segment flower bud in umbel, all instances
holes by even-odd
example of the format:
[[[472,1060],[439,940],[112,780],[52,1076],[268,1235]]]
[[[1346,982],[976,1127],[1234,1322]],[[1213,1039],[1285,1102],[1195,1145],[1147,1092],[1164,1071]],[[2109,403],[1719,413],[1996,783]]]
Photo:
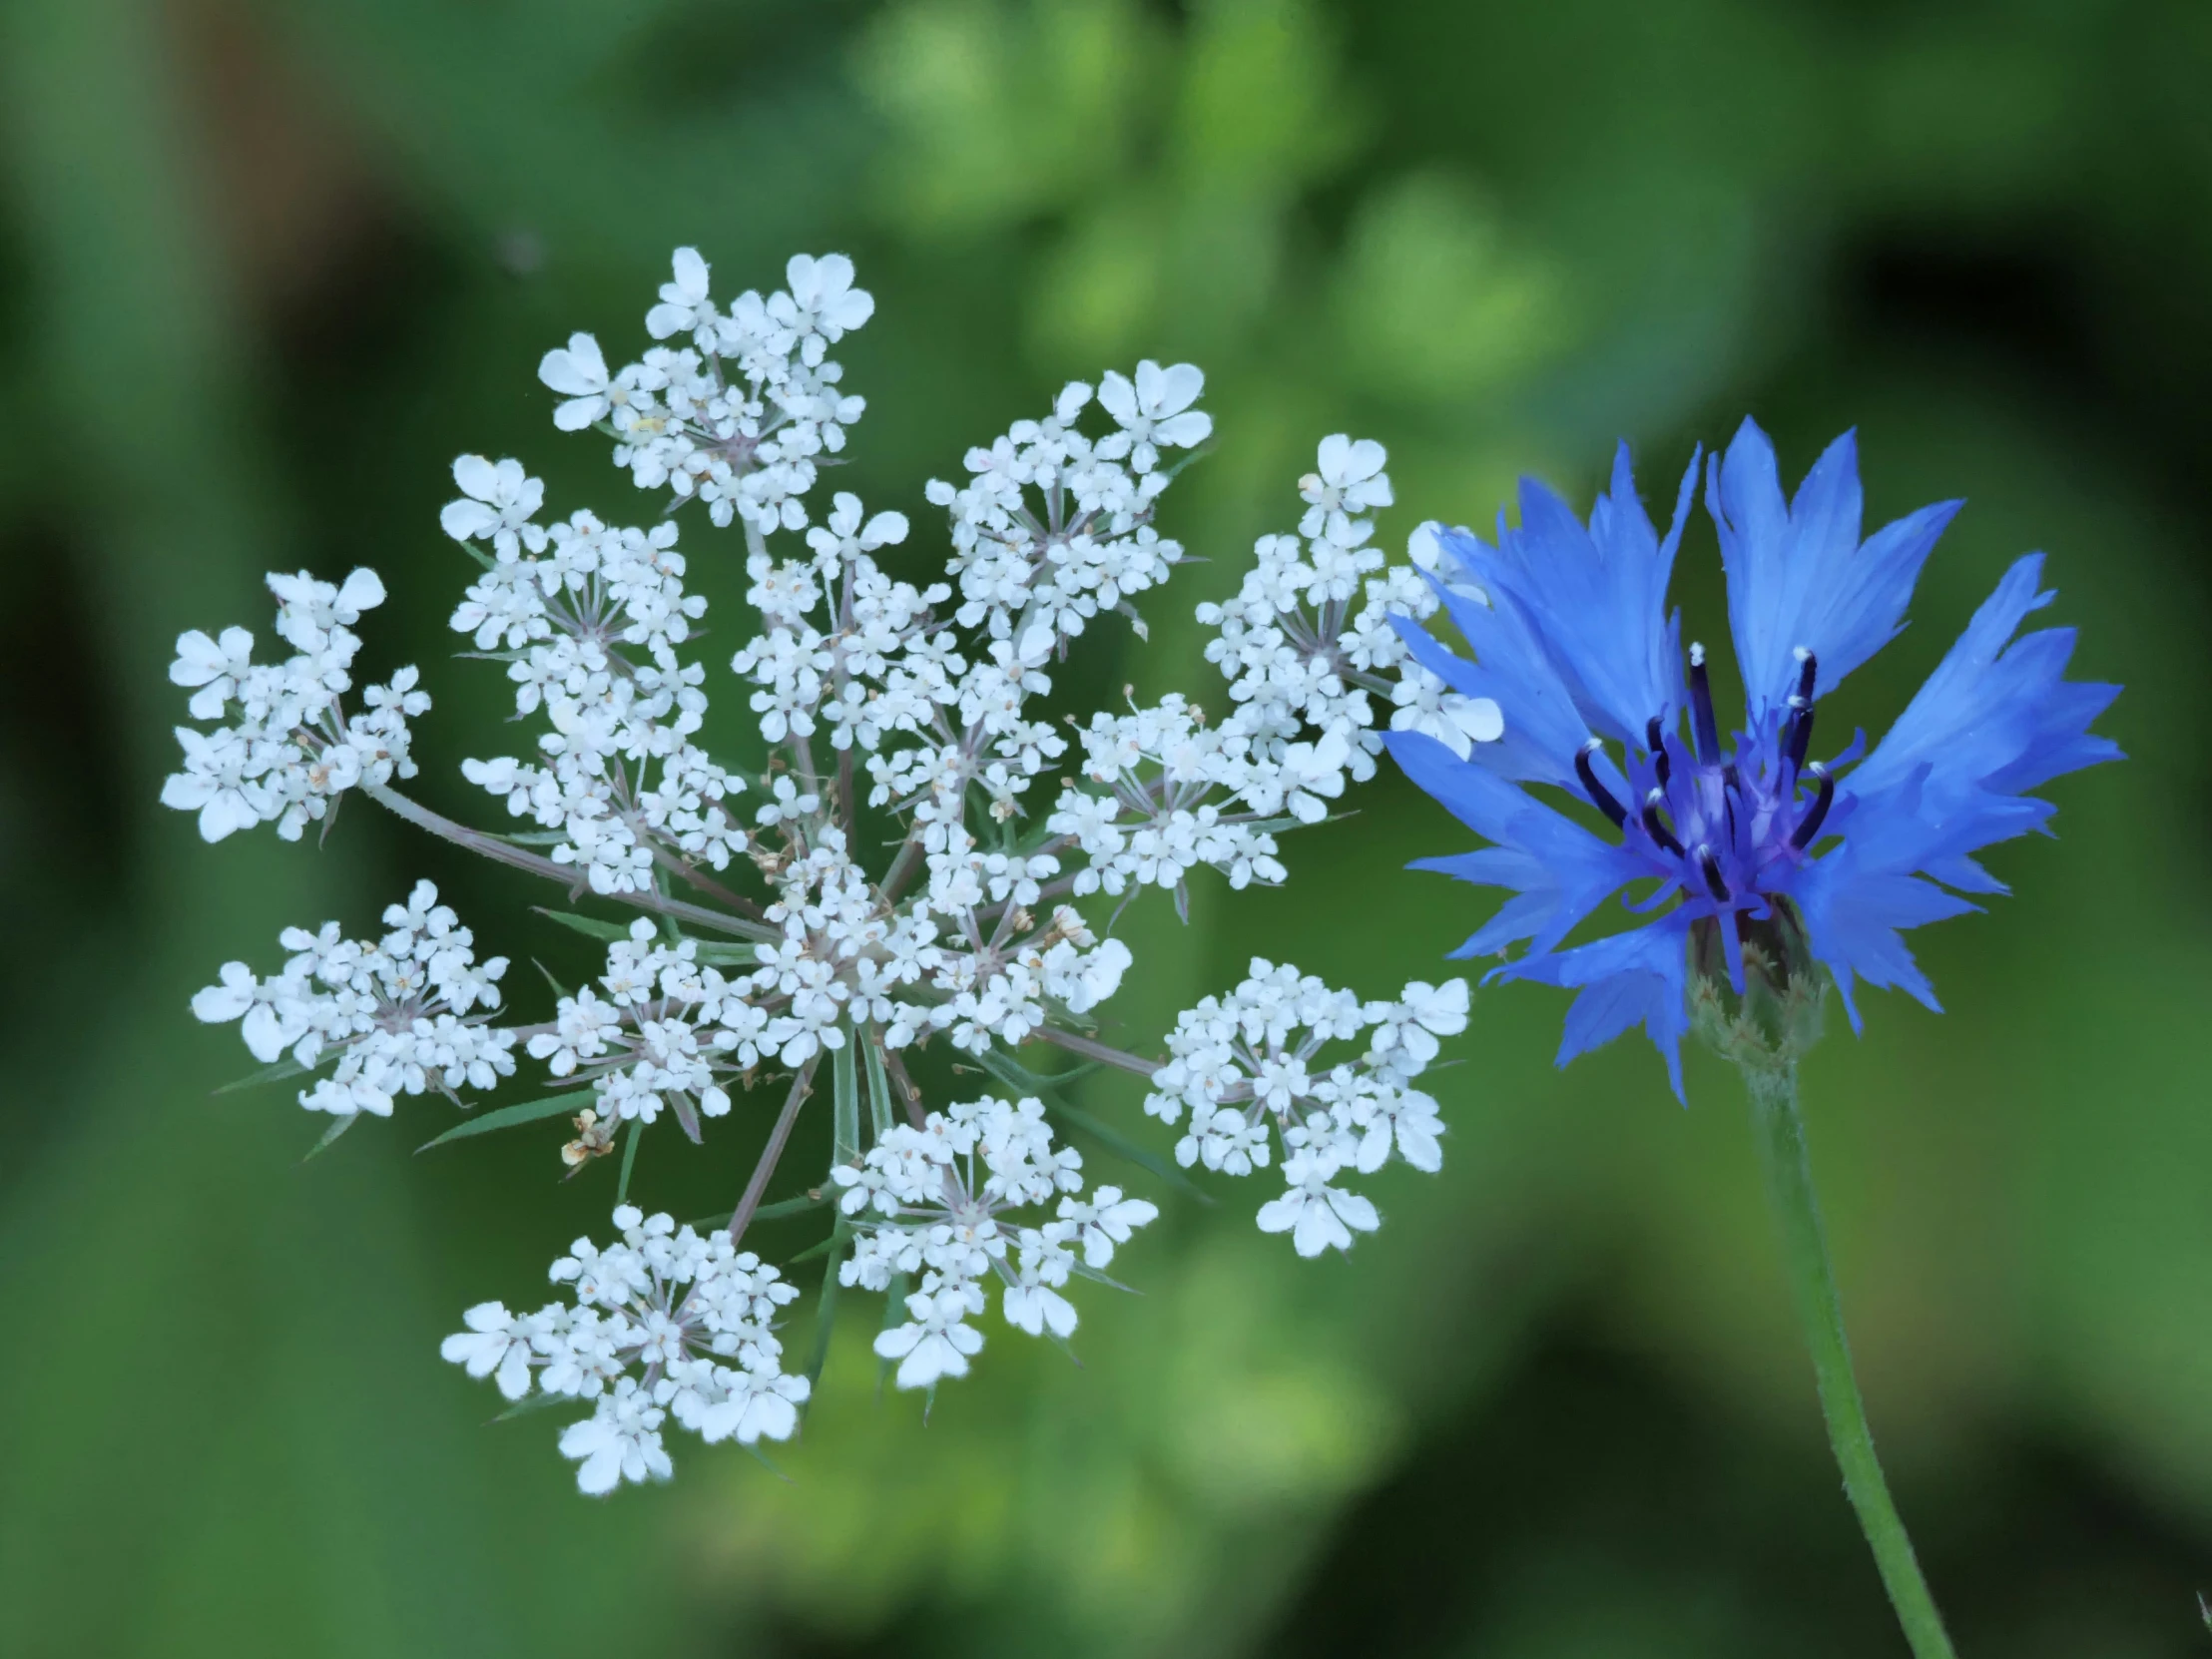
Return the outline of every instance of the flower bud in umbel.
[[[1774,897],[1764,919],[1745,911],[1698,919],[1692,924],[1690,1001],[1693,1029],[1716,1052],[1741,1067],[1771,1070],[1792,1067],[1820,1038],[1829,977],[1812,953],[1802,917],[1788,898]],[[1735,926],[1742,951],[1743,988],[1739,994],[1732,982],[1721,926]]]

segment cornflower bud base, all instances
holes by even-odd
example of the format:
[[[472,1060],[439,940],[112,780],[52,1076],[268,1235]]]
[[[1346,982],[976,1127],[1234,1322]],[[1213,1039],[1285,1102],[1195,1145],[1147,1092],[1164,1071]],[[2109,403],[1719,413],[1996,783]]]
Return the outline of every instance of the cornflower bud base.
[[[1790,1070],[1817,1043],[1823,1029],[1830,975],[1813,957],[1802,919],[1789,899],[1775,898],[1765,919],[1741,911],[1731,916],[1701,918],[1690,926],[1692,969],[1689,1000],[1692,1029],[1713,1051],[1745,1070]],[[1741,951],[1743,988],[1739,993],[1732,983],[1720,927],[1734,926]]]

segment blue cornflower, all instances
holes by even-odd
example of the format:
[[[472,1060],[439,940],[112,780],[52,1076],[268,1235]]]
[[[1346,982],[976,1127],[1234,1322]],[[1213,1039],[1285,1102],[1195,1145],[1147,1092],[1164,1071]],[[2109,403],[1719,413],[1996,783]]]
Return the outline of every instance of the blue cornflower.
[[[1866,756],[1863,735],[1824,762],[1811,758],[1817,702],[1899,633],[1918,573],[1960,503],[1926,506],[1860,541],[1862,497],[1853,436],[1838,438],[1786,502],[1769,438],[1750,420],[1707,469],[1706,505],[1718,528],[1746,709],[1744,727],[1722,740],[1702,646],[1680,647],[1680,620],[1664,598],[1702,459],[1693,455],[1663,539],[1637,500],[1626,443],[1586,525],[1548,488],[1523,481],[1518,529],[1500,519],[1494,548],[1467,531],[1423,527],[1436,545],[1435,588],[1474,656],[1457,657],[1404,618],[1397,626],[1420,662],[1466,696],[1492,698],[1504,712],[1505,734],[1464,761],[1430,737],[1396,732],[1387,741],[1399,768],[1490,845],[1416,863],[1513,894],[1453,955],[1468,958],[1528,946],[1492,975],[1574,987],[1559,1063],[1640,1023],[1663,1055],[1679,1098],[1691,944],[1745,994],[1745,939],[1793,938],[1830,972],[1858,1029],[1855,980],[1903,988],[1933,1009],[1936,999],[1902,938],[1903,930],[1977,908],[1960,894],[2005,891],[1972,857],[1979,848],[2041,827],[2054,809],[2024,794],[2047,779],[2121,755],[2088,729],[2119,688],[2064,680],[2074,631],[2056,628],[2013,638],[2022,620],[2054,597],[2038,590],[2041,554],[2018,558],[1882,743]],[[1562,948],[1569,935],[1615,893],[1641,924]],[[1597,809],[1612,831],[1598,834],[1542,800],[1531,786],[1549,786]]]

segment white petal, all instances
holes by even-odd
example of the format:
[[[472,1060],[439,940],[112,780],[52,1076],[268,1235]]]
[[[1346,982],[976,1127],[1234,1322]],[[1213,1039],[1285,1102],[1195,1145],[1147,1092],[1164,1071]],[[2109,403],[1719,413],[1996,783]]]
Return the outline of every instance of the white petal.
[[[265,1002],[258,1002],[246,1010],[242,1026],[242,1035],[254,1057],[265,1064],[274,1063],[291,1040],[275,1008]]]
[[[565,431],[582,430],[589,427],[608,407],[605,397],[592,395],[569,399],[556,406],[554,417],[556,428]]]
[[[683,247],[674,252],[672,266],[675,281],[686,297],[695,301],[707,298],[710,285],[710,269],[695,248]]]
[[[1204,411],[1189,411],[1159,422],[1154,431],[1153,440],[1158,445],[1173,447],[1192,447],[1205,441],[1212,432],[1212,416]]]
[[[761,1436],[778,1440],[788,1439],[797,1426],[797,1412],[792,1402],[774,1393],[763,1393],[756,1397],[749,1412],[746,1427],[751,1433],[741,1433],[741,1438],[749,1440]]]
[[[483,500],[493,499],[498,490],[498,471],[489,460],[479,455],[465,454],[454,459],[452,471],[456,485],[467,495]]]
[[[1295,1189],[1283,1196],[1261,1206],[1255,1218],[1260,1231],[1272,1234],[1288,1231],[1298,1223],[1307,1203],[1305,1193]]]
[[[205,841],[218,842],[237,830],[253,828],[258,820],[242,794],[234,790],[223,790],[214,795],[201,810],[197,826]]]
[[[502,1395],[509,1400],[518,1400],[528,1392],[530,1385],[530,1369],[526,1350],[519,1344],[509,1343],[497,1372],[496,1383]]]
[[[1401,1118],[1396,1127],[1396,1144],[1400,1157],[1414,1168],[1431,1173],[1440,1170],[1442,1160],[1439,1142],[1432,1125]]]
[[[194,995],[191,1008],[197,1018],[206,1023],[227,1023],[240,1018],[253,1003],[254,984],[250,971],[243,962],[225,964],[222,983],[204,988]],[[232,969],[239,969],[239,977],[234,977]]]
[[[1202,394],[1205,378],[1202,370],[1190,363],[1179,363],[1160,370],[1156,365],[1142,364],[1139,371],[1139,391],[1148,409],[1158,418],[1174,415],[1189,407]],[[1152,368],[1153,386],[1148,390],[1145,385],[1147,366]]]
[[[215,787],[211,780],[184,774],[175,774],[165,780],[161,798],[162,804],[175,810],[192,811],[202,808],[208,801]]]
[[[457,541],[465,541],[488,532],[498,525],[498,516],[494,510],[480,501],[472,499],[458,499],[447,503],[440,513],[440,524],[445,534]]]
[[[571,397],[589,396],[604,392],[608,383],[608,373],[600,348],[592,335],[580,332],[572,334],[566,348],[550,350],[540,359],[539,378],[551,389]]]
[[[1129,380],[1116,371],[1108,371],[1102,377],[1098,393],[1098,402],[1118,424],[1126,426],[1137,416],[1137,395]]]
[[[828,285],[818,272],[818,262],[813,256],[797,254],[788,258],[786,271],[787,284],[792,296],[803,305],[811,307],[818,295]],[[830,256],[819,263],[825,270],[835,256]],[[849,266],[847,266],[847,280],[849,280]]]
[[[619,1442],[610,1442],[588,1456],[579,1467],[577,1481],[579,1489],[589,1495],[602,1495],[614,1489],[620,1482],[624,1457],[623,1448]]]
[[[386,598],[386,591],[377,574],[370,568],[357,568],[348,575],[337,596],[337,608],[361,613],[380,606]]]
[[[1294,1244],[1299,1255],[1310,1258],[1318,1256],[1327,1248],[1349,1249],[1352,1237],[1329,1204],[1309,1201],[1300,1217],[1294,1236]]]
[[[1072,1335],[1078,1324],[1077,1314],[1072,1304],[1049,1289],[1040,1288],[1039,1295],[1043,1304],[1045,1322],[1055,1335],[1064,1339]]]
[[[193,630],[179,636],[176,646],[177,656],[169,671],[171,682],[183,687],[199,687],[222,673],[223,654],[214,640],[203,631]]]
[[[1328,1191],[1330,1210],[1352,1228],[1364,1232],[1375,1232],[1380,1225],[1378,1213],[1373,1203],[1364,1196],[1333,1188]],[[1348,1237],[1344,1243],[1351,1243]]]
[[[1474,743],[1496,742],[1504,733],[1504,723],[1500,706],[1490,698],[1466,698],[1455,712],[1455,722]]]

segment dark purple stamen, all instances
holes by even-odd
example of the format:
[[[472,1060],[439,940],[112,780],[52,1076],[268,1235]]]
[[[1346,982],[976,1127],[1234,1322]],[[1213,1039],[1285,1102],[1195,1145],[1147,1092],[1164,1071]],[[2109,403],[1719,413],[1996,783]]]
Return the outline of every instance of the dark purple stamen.
[[[1794,773],[1803,773],[1813,725],[1814,713],[1814,694],[1817,678],[1817,658],[1812,652],[1799,648],[1800,671],[1797,690],[1790,700],[1791,712],[1783,738],[1783,750]]]
[[[1697,758],[1708,766],[1719,760],[1720,744],[1704,650],[1701,644],[1693,643],[1689,649],[1690,671],[1689,675]]]
[[[1701,844],[1698,850],[1698,861],[1709,890],[1716,901],[1726,903],[1731,896],[1715,856],[1709,846]]]
[[[1652,757],[1660,787],[1665,790],[1671,782],[1671,765],[1665,746],[1662,725],[1659,717],[1651,717],[1646,726],[1647,750]]]
[[[1602,748],[1601,742],[1594,738],[1577,754],[1574,765],[1577,775],[1593,805],[1610,820],[1616,829],[1625,827],[1626,811],[1597,778],[1590,757]]]
[[[1655,843],[1671,854],[1678,856],[1684,853],[1684,847],[1659,818],[1659,810],[1667,800],[1663,791],[1655,789],[1648,796],[1639,819],[1646,832]]]
[[[1809,769],[1809,774],[1817,781],[1818,793],[1814,802],[1792,834],[1791,843],[1795,849],[1804,850],[1817,835],[1832,806],[1835,790],[1835,783],[1827,768],[1815,762]]]

